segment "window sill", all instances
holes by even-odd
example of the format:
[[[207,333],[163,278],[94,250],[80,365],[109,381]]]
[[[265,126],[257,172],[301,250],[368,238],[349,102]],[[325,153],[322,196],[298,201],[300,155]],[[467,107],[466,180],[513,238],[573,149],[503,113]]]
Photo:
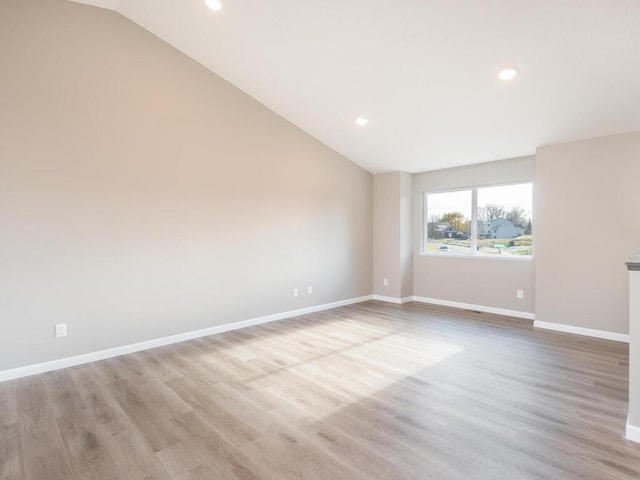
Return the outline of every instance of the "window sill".
[[[452,258],[474,259],[487,260],[509,261],[522,262],[531,262],[534,260],[534,256],[509,256],[497,255],[493,256],[487,255],[456,254],[452,254],[432,252],[420,252],[419,255],[425,257]]]

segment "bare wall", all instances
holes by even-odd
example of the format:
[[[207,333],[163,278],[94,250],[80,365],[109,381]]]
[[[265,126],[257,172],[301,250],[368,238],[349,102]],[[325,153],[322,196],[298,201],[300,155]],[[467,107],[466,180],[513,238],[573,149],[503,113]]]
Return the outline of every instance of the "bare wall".
[[[393,172],[384,174],[375,175],[373,182],[374,225],[373,238],[374,251],[373,262],[373,294],[398,299],[413,296],[412,253],[413,249],[412,240],[412,174],[405,172]],[[383,285],[386,278],[388,285]]]
[[[413,177],[410,173],[404,172],[400,172],[400,221],[401,239],[400,243],[401,251],[400,255],[401,271],[401,284],[402,286],[401,297],[405,298],[413,296],[413,251],[414,247],[413,242]]]
[[[373,293],[377,295],[395,298],[402,298],[402,267],[400,255],[401,249],[400,209],[401,187],[401,178],[398,172],[382,174],[373,176],[373,210],[374,214],[373,243]],[[384,286],[384,279],[388,280],[388,285]]]
[[[0,341],[0,370],[55,359],[275,313],[371,294],[372,264],[372,176],[154,36],[115,13],[60,0],[3,0],[0,4],[0,242],[0,316],[4,328]],[[54,323],[68,322],[69,337],[54,340]],[[293,298],[292,288],[300,287],[301,296]],[[306,286],[313,286],[313,295],[307,296]]]
[[[640,250],[640,189],[637,182],[640,177],[640,131],[626,134],[611,136],[538,148],[534,197],[534,218],[536,259],[536,320],[625,334],[628,330],[629,298],[628,274],[624,264],[628,258]]]
[[[413,287],[415,296],[510,310],[529,313],[534,312],[534,260],[522,260],[425,255],[420,252],[423,230],[423,192],[483,185],[532,181],[535,173],[535,157],[523,157],[518,158],[422,173],[413,175],[413,197],[414,278]],[[537,227],[534,223],[534,256],[537,260]],[[524,289],[525,299],[516,299],[517,289]]]

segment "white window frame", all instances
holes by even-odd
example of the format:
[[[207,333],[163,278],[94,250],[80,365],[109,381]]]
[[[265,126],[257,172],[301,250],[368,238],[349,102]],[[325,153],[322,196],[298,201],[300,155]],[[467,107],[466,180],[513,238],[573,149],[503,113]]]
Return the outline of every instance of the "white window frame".
[[[528,181],[521,181],[491,184],[487,184],[436,190],[426,190],[422,192],[423,197],[422,228],[421,250],[420,255],[454,258],[471,258],[516,261],[533,261],[535,250],[534,244],[535,240],[532,230],[532,250],[533,254],[528,256],[521,256],[483,255],[478,253],[477,231],[478,189],[497,187],[531,184],[533,188],[533,181]],[[436,251],[427,251],[428,235],[428,195],[434,194],[458,192],[471,191],[471,242],[469,254],[452,254]]]

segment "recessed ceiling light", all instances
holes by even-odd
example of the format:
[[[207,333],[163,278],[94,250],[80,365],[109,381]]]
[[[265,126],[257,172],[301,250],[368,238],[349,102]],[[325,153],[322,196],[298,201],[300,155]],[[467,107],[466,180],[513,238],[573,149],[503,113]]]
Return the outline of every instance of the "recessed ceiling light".
[[[364,126],[368,124],[368,119],[364,117],[357,117],[356,120],[356,124],[360,126]]]
[[[517,76],[519,71],[516,67],[509,67],[502,69],[499,73],[499,77],[501,80],[508,81],[513,79]]]
[[[221,10],[222,6],[221,1],[219,0],[205,0],[206,5],[211,9],[217,11]]]

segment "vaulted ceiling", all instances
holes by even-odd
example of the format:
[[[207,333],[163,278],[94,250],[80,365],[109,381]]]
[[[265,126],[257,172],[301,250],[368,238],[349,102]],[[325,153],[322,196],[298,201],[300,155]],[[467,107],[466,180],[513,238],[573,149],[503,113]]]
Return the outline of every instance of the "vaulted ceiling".
[[[538,146],[640,129],[640,2],[636,0],[264,0],[222,0],[222,10],[212,11],[200,0],[76,0],[89,4],[116,10],[218,74],[316,138],[372,172],[401,171],[416,172],[532,154]],[[520,74],[511,83],[497,79],[501,67],[517,66]],[[355,124],[356,117],[365,116],[370,122],[364,127]]]

